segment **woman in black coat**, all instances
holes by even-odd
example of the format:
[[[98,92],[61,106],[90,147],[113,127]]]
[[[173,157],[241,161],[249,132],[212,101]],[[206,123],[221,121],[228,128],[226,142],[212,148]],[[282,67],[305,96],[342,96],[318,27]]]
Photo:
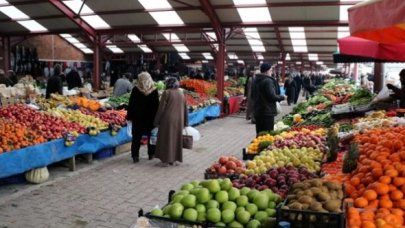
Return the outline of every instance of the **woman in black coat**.
[[[132,89],[130,97],[128,111],[126,119],[132,122],[132,140],[131,153],[134,163],[139,162],[139,156],[140,142],[143,135],[147,135],[150,139],[151,132],[154,127],[153,123],[159,104],[159,97],[158,92],[154,85],[154,83],[149,73],[143,72],[138,75],[138,85]],[[150,140],[148,140],[148,150],[149,160],[153,159],[155,151],[155,146],[150,144]]]
[[[285,78],[285,83],[284,85],[285,91],[287,98],[288,105],[290,105],[294,103],[295,101],[296,95],[295,97],[296,91],[296,83],[294,79],[289,76],[289,74],[286,74]]]

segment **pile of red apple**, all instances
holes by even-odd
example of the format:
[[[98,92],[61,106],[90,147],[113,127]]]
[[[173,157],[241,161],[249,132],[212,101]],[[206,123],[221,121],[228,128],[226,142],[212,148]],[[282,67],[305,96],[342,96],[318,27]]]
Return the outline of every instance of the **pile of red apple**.
[[[239,189],[245,187],[254,188],[260,191],[267,189],[271,189],[275,193],[279,194],[283,199],[287,194],[290,187],[295,183],[314,178],[318,177],[317,175],[308,171],[305,167],[299,168],[292,166],[288,166],[286,167],[272,168],[268,170],[265,174],[257,175],[242,176],[238,179],[233,181],[233,186]]]
[[[81,108],[79,109],[83,114],[92,116],[98,118],[107,123],[115,125],[123,126],[126,124],[126,120],[125,117],[119,114],[115,111],[110,110],[108,111],[103,112],[93,111],[90,110],[85,108]]]
[[[216,174],[219,176],[226,176],[232,174],[240,174],[244,172],[245,170],[244,163],[240,160],[232,156],[221,156],[218,161],[209,168],[205,170],[207,174]]]
[[[269,148],[269,149],[280,148],[304,148],[302,147],[311,148],[317,148],[321,151],[324,152],[327,150],[326,145],[326,137],[302,133],[299,133],[294,136],[290,138],[286,138],[275,140]]]
[[[85,128],[77,123],[67,121],[61,118],[50,115],[49,114],[37,111],[24,105],[18,104],[16,105],[11,105],[0,109],[0,117],[13,120],[19,123],[23,126],[28,127],[32,129],[49,140],[55,139],[62,138],[64,133],[69,132],[75,131],[79,133],[85,133]]]

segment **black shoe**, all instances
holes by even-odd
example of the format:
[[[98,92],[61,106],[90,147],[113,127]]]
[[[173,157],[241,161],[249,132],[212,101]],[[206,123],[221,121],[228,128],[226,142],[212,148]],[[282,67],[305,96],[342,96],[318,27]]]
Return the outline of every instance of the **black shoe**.
[[[150,155],[148,156],[149,160],[152,160],[156,157],[154,155]]]
[[[139,162],[139,158],[133,158],[133,163],[138,163]]]

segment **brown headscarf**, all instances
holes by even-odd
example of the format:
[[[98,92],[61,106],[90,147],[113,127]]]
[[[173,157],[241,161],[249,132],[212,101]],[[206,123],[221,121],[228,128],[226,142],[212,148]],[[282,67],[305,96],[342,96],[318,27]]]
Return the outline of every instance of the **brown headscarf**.
[[[153,92],[156,88],[154,85],[154,81],[152,80],[151,75],[147,72],[141,72],[138,76],[138,80],[137,87],[141,93],[142,92],[146,96]]]

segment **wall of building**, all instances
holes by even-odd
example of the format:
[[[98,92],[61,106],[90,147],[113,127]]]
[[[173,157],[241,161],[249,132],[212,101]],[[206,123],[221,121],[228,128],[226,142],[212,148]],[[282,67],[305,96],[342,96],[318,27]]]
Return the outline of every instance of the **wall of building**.
[[[90,59],[91,61],[91,56],[85,56],[83,52],[73,46],[61,37],[57,35],[40,35],[28,39],[19,44],[19,46],[23,46],[27,48],[36,48],[37,50],[39,60],[52,61],[52,60],[59,61],[85,61]]]

